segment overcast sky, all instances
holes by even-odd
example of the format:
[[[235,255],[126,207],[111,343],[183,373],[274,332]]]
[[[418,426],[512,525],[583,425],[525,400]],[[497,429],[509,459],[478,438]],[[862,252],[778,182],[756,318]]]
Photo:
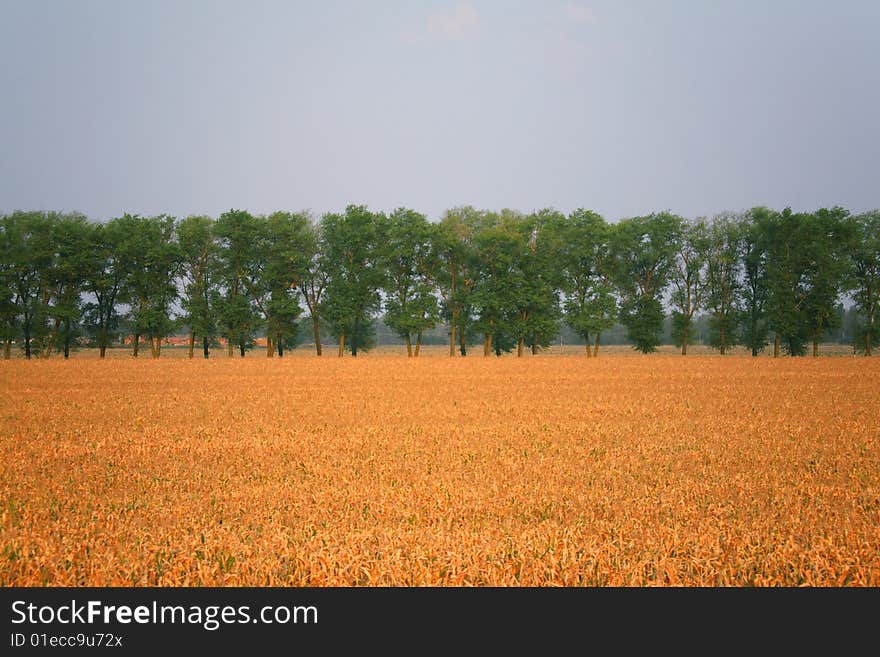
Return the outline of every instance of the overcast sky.
[[[0,209],[74,209],[101,220],[124,213],[217,214],[232,207],[261,212],[308,209],[318,214],[360,202],[380,211],[409,206],[436,218],[448,207],[594,209],[611,220],[666,209],[691,217],[761,205],[806,209],[839,204],[858,212],[880,206],[880,2],[876,0],[831,2],[781,1],[439,1],[189,2],[0,0]]]

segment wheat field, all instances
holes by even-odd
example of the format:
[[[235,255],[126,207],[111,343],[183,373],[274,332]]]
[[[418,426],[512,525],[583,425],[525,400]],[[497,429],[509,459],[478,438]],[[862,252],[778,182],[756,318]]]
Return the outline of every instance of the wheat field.
[[[491,358],[399,357],[378,354],[356,359],[298,353],[294,357],[229,359],[89,359],[0,362],[0,419],[2,523],[1,585],[312,585],[565,585],[767,585],[880,586],[880,358],[780,359],[659,354],[644,356]]]

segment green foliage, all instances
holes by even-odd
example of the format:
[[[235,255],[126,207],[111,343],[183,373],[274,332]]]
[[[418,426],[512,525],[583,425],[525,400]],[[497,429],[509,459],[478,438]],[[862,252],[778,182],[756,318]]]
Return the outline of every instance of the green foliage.
[[[12,216],[0,216],[0,340],[4,341],[4,345],[10,345],[15,338],[17,326],[16,283],[18,276],[18,271],[15,260],[14,226]]]
[[[309,313],[312,324],[316,353],[321,356],[322,350],[319,313],[327,283],[327,275],[323,265],[323,259],[320,249],[322,241],[320,235],[320,226],[315,224],[311,217],[307,217],[308,221],[303,228],[301,250],[304,267],[301,278],[298,284],[301,297]]]
[[[708,344],[723,354],[736,344],[738,316],[740,311],[739,300],[742,287],[741,276],[740,251],[742,242],[743,218],[729,212],[715,216],[708,230],[706,257],[706,288],[705,305],[710,314]]]
[[[559,257],[562,250],[560,227],[565,221],[564,215],[548,208],[531,214],[519,221],[514,221],[513,227],[518,239],[517,256],[512,269],[511,293],[513,302],[509,319],[511,334],[517,342],[521,341],[534,350],[548,346],[558,333],[560,314],[559,291],[564,280],[559,264]]]
[[[851,290],[860,317],[854,346],[858,352],[870,355],[880,342],[880,211],[875,210],[852,218],[850,231],[852,236],[850,252],[852,257],[852,268],[847,287]]]
[[[611,280],[609,244],[610,228],[601,216],[594,212],[578,208],[558,228],[558,266],[561,276],[561,288],[565,295],[563,306],[565,320],[576,333],[588,341],[591,335],[598,335],[612,327],[618,316],[617,305]]]
[[[839,328],[841,315],[838,311],[838,299],[853,268],[851,256],[854,233],[854,225],[849,219],[849,212],[841,207],[835,207],[830,209],[822,208],[812,214],[809,226],[811,236],[809,292],[805,304],[805,309],[810,336],[815,345],[827,331]]]
[[[793,213],[789,208],[780,213],[768,213],[762,216],[760,227],[765,239],[767,258],[767,283],[770,321],[779,336],[784,350],[791,355],[803,355],[810,340],[815,343],[828,329],[836,326],[838,315],[835,311],[837,300],[851,267],[846,248],[851,241],[851,222],[847,221],[848,213],[841,208],[820,209],[814,213]]]
[[[116,246],[122,243],[125,232],[125,227],[119,218],[104,224],[94,224],[91,229],[90,242],[86,256],[89,264],[85,278],[84,289],[89,299],[84,308],[84,316],[86,332],[100,349],[102,358],[106,348],[112,345],[114,336],[119,326],[119,311],[117,305],[122,295],[122,289],[127,273],[127,265],[124,255]]]
[[[128,214],[105,223],[91,223],[78,213],[18,212],[0,216],[0,337],[7,355],[15,341],[27,357],[63,351],[67,355],[84,333],[103,351],[114,342],[121,328],[150,338],[155,347],[177,327],[185,325],[208,346],[222,336],[243,355],[265,329],[272,349],[295,345],[305,306],[320,354],[320,321],[355,354],[375,343],[374,321],[384,299],[384,322],[393,333],[405,339],[442,339],[436,324],[444,317],[455,334],[454,348],[483,334],[497,355],[518,347],[543,348],[558,334],[560,318],[586,340],[612,329],[618,316],[636,350],[654,351],[663,334],[665,300],[674,342],[687,344],[696,322],[710,344],[723,353],[741,343],[756,355],[765,348],[771,330],[786,353],[803,354],[842,322],[857,351],[870,354],[880,337],[880,211],[853,216],[840,207],[801,213],[755,208],[743,215],[726,213],[690,224],[668,212],[627,219],[610,226],[596,213],[579,209],[568,217],[547,208],[525,216],[513,210],[478,211],[468,206],[450,209],[436,225],[415,211],[401,207],[388,217],[351,205],[341,214],[326,214],[316,226],[306,214],[277,212],[265,217],[234,209],[222,214],[215,223],[210,217],[143,217]],[[844,313],[841,302],[847,292],[856,304]]]
[[[385,272],[384,290],[385,294],[385,324],[403,339],[408,340],[434,327],[439,319],[440,309],[434,291],[434,280],[440,265],[434,247],[435,226],[427,221],[425,216],[412,210],[399,208],[388,217],[386,241],[382,249],[382,267]]]
[[[0,230],[0,246],[3,252],[3,263],[0,267],[0,316],[4,341],[18,338],[27,359],[37,354],[47,358],[56,349],[69,353],[83,309],[82,296],[89,268],[88,253],[90,227],[83,215],[75,214],[28,212],[17,212],[3,218]]]
[[[689,344],[693,328],[693,319],[696,312],[703,306],[707,277],[706,267],[710,241],[708,227],[703,219],[690,223],[684,223],[682,232],[677,244],[677,250],[670,276],[672,283],[671,305],[673,310],[672,337],[675,345],[681,347]]]
[[[261,226],[255,217],[246,211],[233,209],[220,215],[214,228],[219,244],[219,252],[217,272],[220,291],[217,313],[222,335],[227,339],[231,356],[233,346],[237,346],[241,356],[254,346],[256,331],[261,321],[252,297],[253,290],[249,289],[249,284],[258,278],[261,236]]]
[[[260,220],[261,238],[256,251],[258,264],[254,277],[248,280],[248,287],[258,308],[262,313],[267,329],[267,334],[274,344],[282,348],[295,346],[299,327],[298,319],[303,311],[299,303],[300,295],[299,286],[307,275],[309,263],[308,249],[310,243],[309,217],[303,213],[275,212],[265,219]]]
[[[45,291],[47,283],[46,275],[51,263],[51,219],[41,212],[15,212],[4,219],[4,242],[6,250],[9,286],[7,293],[12,299],[12,314],[10,325],[27,359],[33,356],[35,343],[41,340],[45,331],[45,323],[48,315]]]
[[[767,311],[769,294],[767,262],[767,236],[764,231],[764,227],[773,222],[776,213],[766,208],[758,207],[752,209],[740,222],[738,255],[742,264],[743,274],[740,296],[742,305],[739,311],[740,323],[740,342],[750,350],[753,356],[757,356],[767,345],[770,326],[770,322]]]
[[[438,262],[437,272],[434,280],[441,298],[441,310],[443,318],[450,324],[450,328],[456,330],[463,344],[472,330],[472,294],[476,279],[475,269],[477,265],[474,238],[481,220],[481,214],[470,205],[446,210],[433,234],[433,253]]]
[[[611,230],[611,271],[621,298],[620,319],[627,329],[629,338],[637,350],[647,353],[654,351],[659,343],[663,325],[663,312],[660,298],[667,285],[675,263],[675,258],[684,227],[684,219],[667,212],[622,220]]]
[[[127,214],[120,218],[117,225],[120,231],[115,247],[125,271],[120,297],[130,306],[128,316],[136,336],[145,335],[157,342],[172,333],[175,324],[171,315],[172,307],[178,296],[176,281],[179,271],[181,255],[175,236],[175,218],[165,215],[146,217]]]
[[[71,348],[75,348],[75,339],[79,334],[78,326],[83,312],[82,296],[91,263],[88,256],[89,241],[91,236],[91,228],[83,214],[59,215],[52,225],[53,259],[51,269],[48,273],[48,288],[46,298],[52,306],[47,311],[54,323],[48,342],[43,345],[44,355],[48,356],[53,347],[68,355]]]
[[[476,317],[474,329],[494,340],[495,336],[503,334],[514,335],[512,316],[516,308],[515,292],[517,286],[522,279],[522,272],[518,270],[517,264],[523,257],[526,246],[520,226],[522,215],[504,209],[501,213],[487,212],[482,214],[474,236],[474,256],[472,268],[475,278],[470,299]]]
[[[321,230],[323,266],[327,276],[325,296],[320,309],[321,316],[327,323],[333,336],[344,339],[346,347],[355,357],[359,350],[369,349],[374,343],[375,330],[372,324],[374,315],[380,308],[380,291],[385,279],[382,263],[382,250],[387,234],[386,219],[384,215],[370,212],[365,206],[348,205],[344,214],[326,213],[321,221]]]
[[[211,343],[217,334],[217,307],[220,302],[217,286],[218,270],[218,247],[215,240],[213,219],[206,216],[189,216],[178,223],[177,232],[181,255],[181,273],[184,285],[184,292],[181,305],[184,311],[183,320],[194,335]]]
[[[661,302],[653,296],[634,296],[626,297],[621,305],[620,312],[621,321],[627,329],[627,337],[633,343],[635,348],[643,353],[653,352],[660,343],[664,315]]]

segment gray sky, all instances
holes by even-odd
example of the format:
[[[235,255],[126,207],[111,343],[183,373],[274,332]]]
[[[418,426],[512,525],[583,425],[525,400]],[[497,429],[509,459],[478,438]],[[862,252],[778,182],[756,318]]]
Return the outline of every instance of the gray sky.
[[[666,208],[689,217],[760,205],[806,209],[839,204],[858,212],[880,205],[880,1],[783,1],[439,1],[189,2],[0,0],[0,209],[77,209],[98,220],[125,213],[216,214],[235,206],[259,213],[280,209],[332,212],[357,202],[382,211],[408,205],[436,219],[445,208],[467,203],[484,208],[592,208],[612,220]]]

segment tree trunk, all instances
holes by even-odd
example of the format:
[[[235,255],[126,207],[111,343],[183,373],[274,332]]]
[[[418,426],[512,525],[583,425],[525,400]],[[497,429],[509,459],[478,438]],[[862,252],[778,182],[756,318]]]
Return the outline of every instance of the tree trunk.
[[[11,359],[11,342],[12,342],[11,338],[6,338],[4,341],[4,359],[7,360]]]
[[[345,337],[343,332],[339,337],[338,356],[339,357],[343,357],[344,353]]]
[[[230,358],[234,357],[234,349],[233,334],[231,330],[227,339],[227,349],[228,357]]]
[[[282,336],[280,334],[276,338],[276,344],[279,358],[283,358],[284,354],[284,345]]]
[[[358,341],[360,336],[358,316],[355,314],[355,320],[353,328],[353,333],[351,343],[351,353],[353,357],[357,357],[357,353]]]
[[[26,322],[24,331],[25,343],[25,351],[26,359],[29,360],[31,359],[31,346],[30,327]]]
[[[42,359],[48,359],[51,355],[57,341],[57,337],[61,319],[56,318],[53,329],[48,342],[43,351],[41,355]]]
[[[459,347],[460,355],[464,357],[467,355],[466,335],[463,329],[459,329],[458,334],[459,332]]]
[[[274,357],[275,353],[275,344],[271,334],[267,332],[267,352],[266,354],[268,358]]]
[[[531,347],[531,354],[533,355],[537,355],[537,345],[536,338],[534,335]]]
[[[780,350],[780,337],[778,332],[774,330],[774,346],[773,357],[776,358],[779,356]]]
[[[490,355],[491,347],[491,337],[489,333],[486,333],[484,337],[484,357],[488,357]]]
[[[133,340],[133,356],[138,358],[139,352],[139,344],[140,334],[136,333]]]
[[[589,335],[587,332],[584,337],[585,337],[585,347],[586,355],[589,359],[592,355],[591,348],[591,345],[589,339]]]
[[[418,357],[419,355],[421,343],[422,334],[420,331],[417,335],[415,349],[414,353],[414,357]]]
[[[517,352],[517,357],[522,357],[524,349],[524,339],[520,338],[518,343]]]
[[[240,358],[244,358],[246,354],[245,346],[245,344],[243,341],[239,343]]]
[[[757,357],[759,351],[756,343],[754,337],[757,333],[757,322],[753,319],[751,323],[752,347],[751,346],[752,357]]]
[[[195,335],[193,331],[190,331],[189,337],[188,350],[188,355],[189,359],[193,359],[194,353],[194,347]]]
[[[450,324],[450,338],[449,357],[455,357],[456,333],[456,313],[457,312],[453,311],[452,318]]]
[[[322,346],[321,342],[320,333],[319,320],[317,316],[313,315],[312,317],[313,329],[313,333],[317,357],[322,355]]]
[[[720,333],[720,351],[719,349],[721,355],[725,355],[726,349],[726,337],[725,330],[723,324],[723,320],[719,329]]]
[[[66,317],[65,322],[65,329],[64,352],[64,358],[69,360],[70,348],[70,319]]]
[[[407,356],[412,358],[413,354],[412,346],[411,342],[410,335],[407,333],[405,337],[406,348],[407,350]]]
[[[105,358],[106,350],[106,345],[102,344],[99,349],[99,356],[101,359]]]
[[[598,332],[597,331],[596,338],[593,354],[593,357],[597,357],[598,355],[599,346],[600,342],[600,333]]]
[[[205,359],[209,358],[209,341],[207,336],[206,336],[204,337],[203,338],[203,355]]]
[[[682,352],[681,350],[682,355],[687,355],[688,342],[689,336],[689,329],[685,326],[683,333],[682,348]]]
[[[819,355],[819,342],[817,337],[814,337],[813,342],[813,354],[812,352],[813,357],[818,357]]]

